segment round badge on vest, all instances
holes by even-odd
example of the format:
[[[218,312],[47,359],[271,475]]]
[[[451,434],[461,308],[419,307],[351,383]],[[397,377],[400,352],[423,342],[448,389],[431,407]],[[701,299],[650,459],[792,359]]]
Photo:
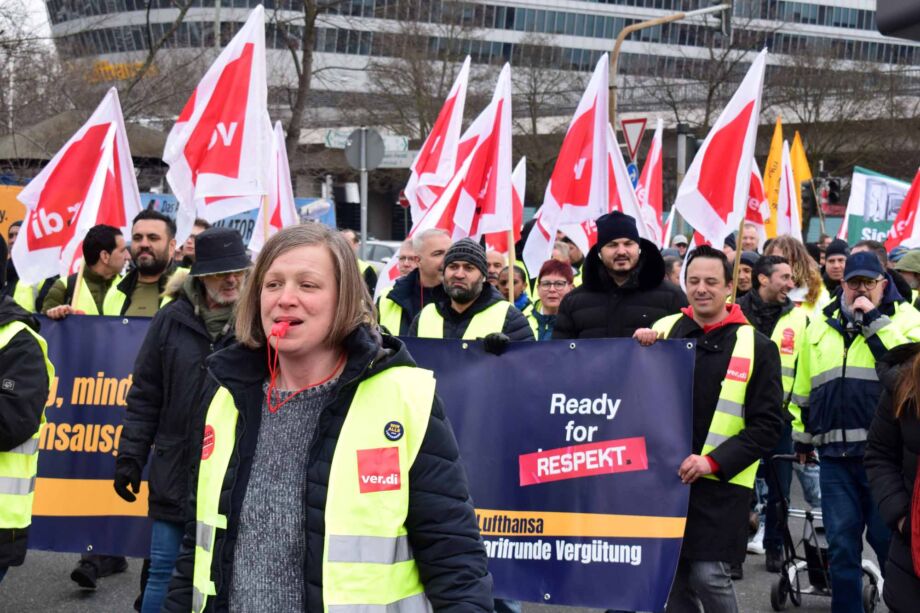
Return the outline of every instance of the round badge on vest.
[[[397,441],[403,437],[404,433],[404,427],[399,421],[389,421],[384,428],[384,434],[387,439],[391,441]]]

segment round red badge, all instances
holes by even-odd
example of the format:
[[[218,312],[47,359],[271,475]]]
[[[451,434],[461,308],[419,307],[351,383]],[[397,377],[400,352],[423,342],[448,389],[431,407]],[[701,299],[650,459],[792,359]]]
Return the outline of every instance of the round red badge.
[[[213,451],[215,442],[215,433],[213,427],[209,424],[205,426],[202,444],[201,460],[206,460],[210,457]]]

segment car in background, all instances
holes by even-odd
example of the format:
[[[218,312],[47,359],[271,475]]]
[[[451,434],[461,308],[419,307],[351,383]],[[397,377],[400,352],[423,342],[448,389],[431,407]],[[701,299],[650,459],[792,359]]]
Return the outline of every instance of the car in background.
[[[398,253],[402,241],[387,241],[372,239],[368,239],[367,246],[366,260],[374,264],[375,269],[379,270],[388,263],[388,261]]]

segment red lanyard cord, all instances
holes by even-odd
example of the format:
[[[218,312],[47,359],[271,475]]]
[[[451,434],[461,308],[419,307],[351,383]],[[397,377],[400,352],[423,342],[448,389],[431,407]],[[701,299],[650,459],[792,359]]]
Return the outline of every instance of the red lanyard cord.
[[[344,365],[346,360],[347,354],[343,353],[332,370],[330,374],[320,381],[308,384],[300,389],[294,392],[283,401],[274,406],[272,403],[272,393],[276,388],[276,384],[278,373],[278,350],[275,351],[274,362],[272,362],[271,355],[270,337],[275,336],[280,341],[281,337],[276,336],[273,331],[269,336],[266,343],[268,366],[270,374],[270,379],[269,386],[266,393],[266,404],[270,413],[276,413],[279,409],[296,396],[308,389],[322,385],[332,380]]]

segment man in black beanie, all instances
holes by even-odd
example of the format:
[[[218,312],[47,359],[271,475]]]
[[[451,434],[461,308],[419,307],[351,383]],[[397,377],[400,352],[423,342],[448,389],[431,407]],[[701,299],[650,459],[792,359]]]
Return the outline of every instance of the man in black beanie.
[[[465,238],[454,243],[445,253],[443,267],[443,286],[447,297],[425,306],[412,322],[407,336],[431,338],[485,340],[487,350],[496,353],[501,353],[508,341],[525,340],[534,340],[534,334],[526,318],[487,282],[487,263],[484,249],[471,239]]]
[[[583,270],[583,284],[568,294],[561,304],[553,334],[555,339],[631,337],[636,329],[648,327],[655,321],[667,315],[674,314],[689,304],[681,289],[665,279],[665,265],[658,248],[650,241],[640,238],[634,218],[616,211],[602,216],[596,221],[598,241],[585,258]]]
[[[841,239],[835,239],[830,242],[825,251],[824,265],[822,271],[822,276],[825,286],[832,297],[838,289],[843,278],[844,271],[846,262],[849,255],[849,246],[847,242]]]

